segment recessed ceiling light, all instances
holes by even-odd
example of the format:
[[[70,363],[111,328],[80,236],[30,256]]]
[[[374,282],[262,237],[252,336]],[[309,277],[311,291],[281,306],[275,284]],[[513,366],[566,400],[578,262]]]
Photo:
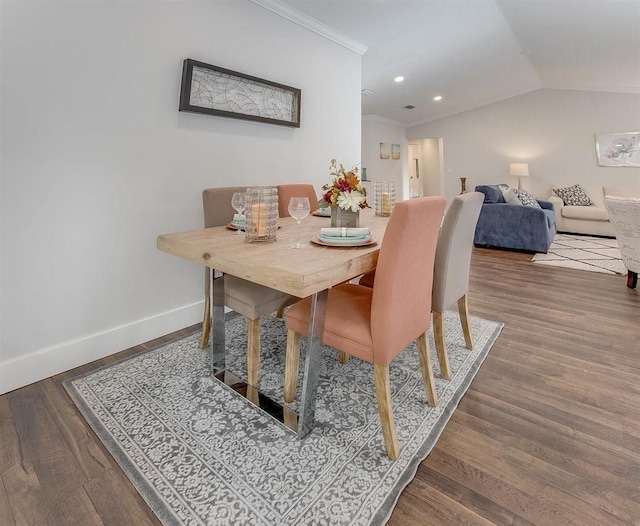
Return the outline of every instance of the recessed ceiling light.
[[[438,101],[442,100],[442,96],[438,95],[439,96],[435,96],[433,99],[434,101]]]
[[[399,83],[400,82],[404,81],[404,77],[402,76],[398,76],[394,78],[394,81]]]

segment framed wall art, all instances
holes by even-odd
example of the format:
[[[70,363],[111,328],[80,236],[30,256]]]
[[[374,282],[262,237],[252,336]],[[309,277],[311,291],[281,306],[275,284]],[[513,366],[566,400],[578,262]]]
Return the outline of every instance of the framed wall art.
[[[396,160],[400,159],[401,156],[400,151],[400,144],[394,144],[390,145],[392,146],[392,159]]]
[[[390,145],[387,143],[382,143],[381,141],[380,146],[380,159],[389,159],[390,157]]]
[[[596,149],[599,166],[618,167],[640,167],[640,132],[620,132],[622,133],[602,134],[596,134]]]
[[[288,86],[223,68],[191,59],[185,59],[183,65],[179,107],[179,111],[191,112],[263,122],[300,128],[301,89]]]

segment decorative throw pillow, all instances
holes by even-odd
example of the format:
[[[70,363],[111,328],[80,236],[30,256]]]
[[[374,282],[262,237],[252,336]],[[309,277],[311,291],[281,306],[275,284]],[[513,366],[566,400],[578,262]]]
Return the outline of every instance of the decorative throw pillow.
[[[580,186],[577,184],[569,187],[553,189],[553,192],[561,198],[565,205],[580,206],[589,206],[593,205],[593,202]]]
[[[518,191],[518,197],[522,204],[526,206],[541,208],[540,204],[538,202],[533,195],[523,189]]]
[[[475,192],[480,192],[484,194],[484,204],[504,203],[504,199],[501,191],[499,185],[479,185],[475,187]]]
[[[500,189],[503,195],[504,199],[507,204],[515,204],[520,205],[522,204],[518,197],[518,191],[514,188],[509,187],[505,185],[500,185]]]

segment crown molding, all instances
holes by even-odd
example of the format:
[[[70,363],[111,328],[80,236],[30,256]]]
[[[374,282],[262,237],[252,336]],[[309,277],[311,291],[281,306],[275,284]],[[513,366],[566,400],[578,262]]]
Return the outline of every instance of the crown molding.
[[[356,53],[362,56],[368,49],[368,47],[348,37],[313,18],[290,6],[279,0],[249,0],[252,2],[301,26],[319,35]]]
[[[401,128],[407,128],[407,124],[387,118],[376,115],[363,115],[361,118],[362,121],[377,123],[381,124],[390,125]]]
[[[585,83],[543,83],[542,88],[547,89],[561,90],[578,91],[603,92],[632,94],[640,94],[640,86],[626,86],[608,85]]]

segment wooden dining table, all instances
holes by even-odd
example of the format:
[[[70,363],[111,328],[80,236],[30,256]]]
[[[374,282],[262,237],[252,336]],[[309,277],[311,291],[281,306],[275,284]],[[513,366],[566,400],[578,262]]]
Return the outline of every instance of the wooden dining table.
[[[218,227],[159,235],[157,239],[157,249],[215,270],[212,291],[212,335],[210,343],[211,371],[215,378],[220,378],[219,372],[225,370],[225,343],[224,282],[221,276],[225,273],[269,287],[302,298],[312,296],[307,352],[305,358],[300,411],[292,425],[290,416],[285,423],[297,431],[299,437],[304,439],[313,429],[321,356],[321,346],[328,292],[331,287],[350,280],[376,267],[380,247],[389,217],[376,216],[371,208],[360,211],[360,226],[369,228],[376,243],[355,247],[321,245],[313,242],[322,227],[330,227],[330,218],[310,215],[302,221],[299,234],[301,242],[307,243],[304,248],[292,249],[298,235],[298,225],[292,217],[280,218],[276,241],[270,242],[248,243],[244,236],[236,235],[229,227]],[[259,397],[249,397],[255,404]]]

